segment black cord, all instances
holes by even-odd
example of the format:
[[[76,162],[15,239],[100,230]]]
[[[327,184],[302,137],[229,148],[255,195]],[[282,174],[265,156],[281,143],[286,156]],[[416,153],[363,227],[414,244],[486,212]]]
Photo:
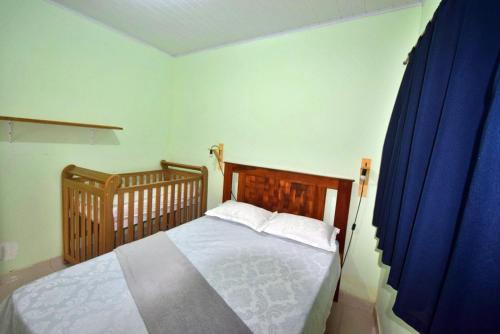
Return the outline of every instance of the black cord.
[[[361,184],[361,190],[360,197],[357,208],[353,224],[351,228],[351,233],[345,255],[341,264],[341,266],[343,266],[347,259],[347,258],[351,244],[355,229],[356,229],[356,223],[358,216],[362,199],[365,181],[365,179],[364,178]],[[367,174],[361,174],[364,176]]]

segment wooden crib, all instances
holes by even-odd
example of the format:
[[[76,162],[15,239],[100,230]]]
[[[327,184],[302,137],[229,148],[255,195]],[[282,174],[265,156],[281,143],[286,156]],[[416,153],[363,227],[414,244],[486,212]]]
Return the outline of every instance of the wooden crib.
[[[63,249],[64,259],[67,263],[76,264],[108,252],[121,245],[179,225],[199,217],[206,211],[208,170],[203,166],[193,166],[161,161],[161,170],[146,171],[118,174],[109,174],[71,165],[65,167],[62,173],[62,201]]]

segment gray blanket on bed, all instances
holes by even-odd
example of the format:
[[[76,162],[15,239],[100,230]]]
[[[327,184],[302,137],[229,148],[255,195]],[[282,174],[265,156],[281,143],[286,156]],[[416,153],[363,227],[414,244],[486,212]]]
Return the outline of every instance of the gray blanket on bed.
[[[160,232],[149,237],[118,247],[115,251],[131,294],[150,334],[169,333],[221,333],[252,333],[245,324],[208,283],[198,271],[168,237],[166,233]]]

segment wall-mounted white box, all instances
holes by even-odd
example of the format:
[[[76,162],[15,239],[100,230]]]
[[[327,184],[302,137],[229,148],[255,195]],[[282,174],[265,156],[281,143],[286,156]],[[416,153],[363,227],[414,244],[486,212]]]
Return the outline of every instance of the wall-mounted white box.
[[[17,255],[18,249],[18,243],[16,242],[0,242],[0,261],[10,260],[14,259]]]

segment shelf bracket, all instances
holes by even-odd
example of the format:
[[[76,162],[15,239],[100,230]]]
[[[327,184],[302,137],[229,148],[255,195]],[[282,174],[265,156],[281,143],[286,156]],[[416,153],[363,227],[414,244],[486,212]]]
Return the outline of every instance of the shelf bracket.
[[[12,143],[13,137],[13,122],[11,121],[9,121],[7,122],[8,126],[8,137],[9,143]]]

